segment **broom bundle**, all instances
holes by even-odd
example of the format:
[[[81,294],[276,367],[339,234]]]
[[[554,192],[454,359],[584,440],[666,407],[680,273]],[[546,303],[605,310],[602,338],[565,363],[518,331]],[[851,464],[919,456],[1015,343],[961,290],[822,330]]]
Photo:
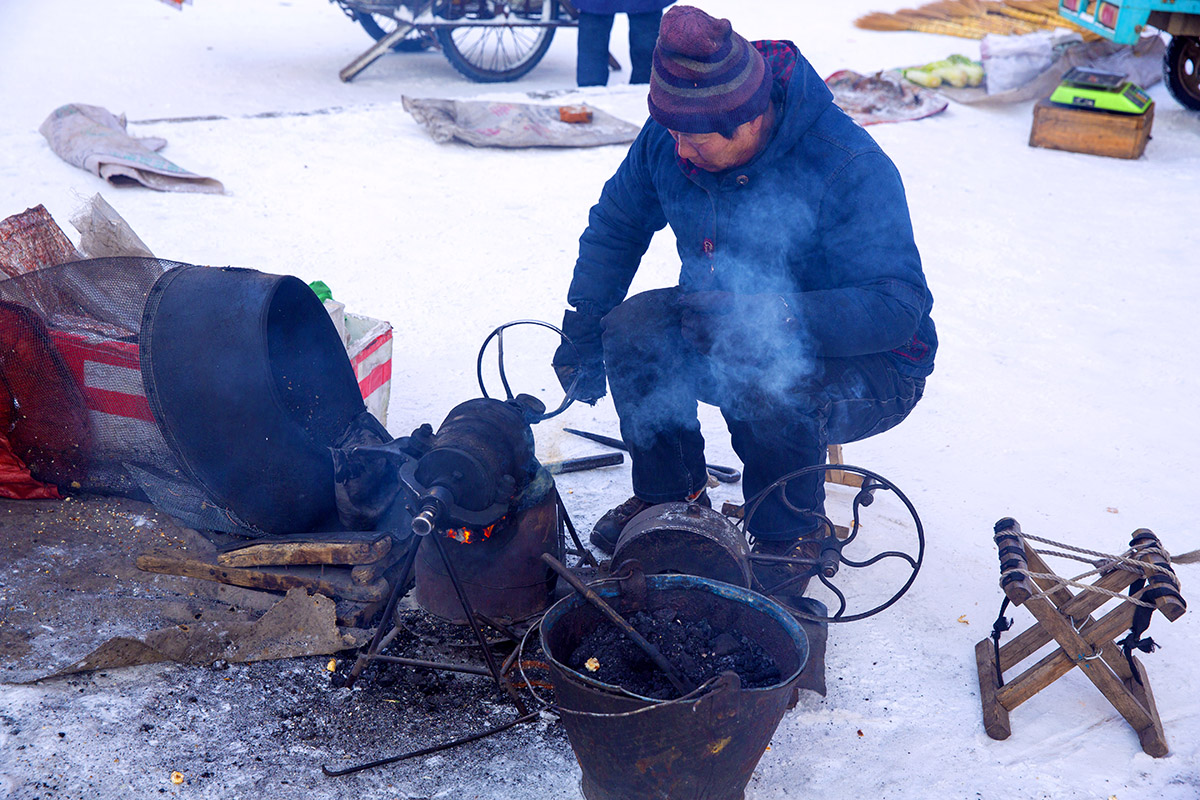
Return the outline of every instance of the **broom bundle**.
[[[863,16],[854,21],[857,27],[870,30],[887,31],[912,31],[979,39],[988,34],[1017,35],[1061,27],[1082,32],[1085,39],[1095,39],[1096,35],[1077,26],[1057,13],[1058,5],[1055,0],[939,0],[911,9],[902,9],[893,13],[874,12]]]

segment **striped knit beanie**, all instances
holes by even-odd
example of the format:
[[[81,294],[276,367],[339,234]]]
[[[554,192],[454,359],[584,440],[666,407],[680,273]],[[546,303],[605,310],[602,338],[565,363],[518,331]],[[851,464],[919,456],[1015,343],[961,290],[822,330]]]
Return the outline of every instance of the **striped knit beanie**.
[[[770,99],[772,74],[761,54],[732,28],[728,20],[714,18],[698,8],[687,6],[674,6],[663,15],[654,52],[649,95],[649,108],[652,118],[669,129],[685,133],[727,132],[765,113]]]

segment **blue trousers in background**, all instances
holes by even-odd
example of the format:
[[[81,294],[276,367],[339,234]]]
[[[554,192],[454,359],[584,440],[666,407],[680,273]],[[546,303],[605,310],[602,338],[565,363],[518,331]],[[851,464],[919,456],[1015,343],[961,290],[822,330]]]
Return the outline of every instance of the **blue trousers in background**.
[[[610,37],[615,15],[595,14],[581,12],[579,18],[577,64],[577,85],[582,86],[600,86],[607,85],[609,74],[608,58]],[[631,84],[649,84],[653,50],[657,39],[662,10],[629,14],[629,41],[631,64]]]

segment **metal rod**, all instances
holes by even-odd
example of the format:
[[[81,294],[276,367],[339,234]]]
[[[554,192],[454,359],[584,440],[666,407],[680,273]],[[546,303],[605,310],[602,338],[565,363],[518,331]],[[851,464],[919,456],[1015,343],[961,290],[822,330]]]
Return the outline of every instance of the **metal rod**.
[[[367,664],[377,653],[381,647],[381,643],[384,637],[390,630],[386,625],[391,622],[397,605],[404,592],[404,588],[408,581],[416,558],[419,542],[413,538],[408,541],[409,551],[405,557],[404,566],[385,607],[384,614],[368,648],[366,653],[360,653],[347,679],[346,688],[351,688]]]
[[[490,617],[476,610],[475,614],[477,618],[487,625],[501,632],[511,641],[515,643],[520,641],[521,637],[511,626]],[[493,640],[493,643],[497,643],[503,640]]]
[[[581,557],[593,568],[599,570],[599,564],[590,551],[584,547],[570,518],[561,496],[556,493],[556,501],[560,516],[560,521],[569,533]]]
[[[596,468],[623,464],[624,460],[623,452],[602,454],[544,463],[543,466],[549,473],[553,475],[584,471]]]
[[[344,82],[349,82],[398,42],[410,33],[415,27],[411,22],[399,21],[396,29],[381,39],[357,57],[339,72],[340,79]]]
[[[456,570],[448,556],[441,536],[436,533],[430,537],[436,547],[457,594],[468,622],[480,644],[489,671],[498,686],[507,692],[521,715],[529,711],[513,686],[503,679],[502,675],[475,616],[475,611],[461,583]]]
[[[371,656],[371,660],[400,664],[408,666],[491,677],[491,673],[487,669],[477,666],[428,661],[403,657],[376,654]]]
[[[543,554],[541,558],[589,602],[599,610],[641,649],[664,673],[675,689],[682,694],[687,694],[695,688],[687,683],[676,669],[653,644],[647,640],[626,620],[597,594],[568,570],[563,564],[549,554]]]
[[[504,362],[504,354],[503,329],[501,329],[497,336],[498,371],[501,382],[506,394],[506,399],[513,400],[514,396],[507,378]]]
[[[521,652],[521,648],[520,646],[524,640],[524,636],[517,644],[518,644],[504,661],[501,667],[502,674],[507,674],[516,662],[517,658]]]
[[[332,770],[326,766],[322,766],[322,772],[329,777],[343,776],[375,767],[432,754],[475,741],[511,728],[517,725],[532,721],[540,716],[540,710],[531,713],[527,713],[511,721],[475,734],[438,745],[378,760],[341,770]]]

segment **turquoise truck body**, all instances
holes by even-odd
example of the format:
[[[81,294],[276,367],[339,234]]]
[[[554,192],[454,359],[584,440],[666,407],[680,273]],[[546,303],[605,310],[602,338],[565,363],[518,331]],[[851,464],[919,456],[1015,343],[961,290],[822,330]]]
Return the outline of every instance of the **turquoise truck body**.
[[[1200,15],[1200,0],[1059,0],[1059,15],[1105,38],[1121,44],[1135,44],[1146,26],[1161,27],[1152,17],[1156,13],[1166,15]]]
[[[1133,45],[1146,33],[1160,32],[1171,36],[1163,62],[1163,75],[1170,92],[1184,107],[1200,112],[1200,0],[1058,0],[1059,16],[1114,43]]]

